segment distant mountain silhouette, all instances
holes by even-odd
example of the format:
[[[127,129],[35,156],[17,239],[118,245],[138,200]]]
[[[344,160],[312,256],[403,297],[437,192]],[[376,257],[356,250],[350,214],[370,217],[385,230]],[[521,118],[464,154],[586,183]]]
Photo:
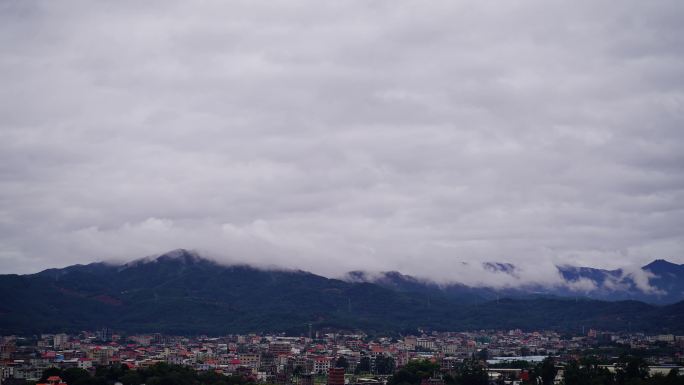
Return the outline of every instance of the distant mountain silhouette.
[[[518,287],[499,288],[484,286],[469,286],[459,283],[439,284],[428,279],[422,279],[392,271],[373,274],[361,271],[351,271],[344,278],[351,282],[370,282],[391,289],[403,292],[411,292],[428,293],[453,299],[466,303],[474,303],[493,300],[497,298],[506,297],[521,299],[543,297],[565,297],[569,298],[582,297],[609,301],[636,300],[656,304],[671,304],[684,300],[684,265],[679,265],[663,260],[657,260],[642,267],[641,288],[634,274],[621,270],[607,270],[584,267],[562,266],[557,267],[560,274],[566,281],[567,285],[547,286],[536,284],[524,284]],[[482,267],[493,272],[514,275],[517,267],[508,263],[485,263]],[[594,289],[574,290],[571,283],[586,280],[593,283]]]
[[[299,270],[265,270],[243,265],[225,266],[185,250],[176,250],[154,258],[148,258],[121,265],[98,263],[71,266],[61,269],[50,269],[31,275],[0,275],[0,334],[75,331],[105,326],[131,332],[162,332],[180,334],[279,331],[295,334],[305,333],[310,322],[315,328],[360,329],[371,332],[389,333],[426,328],[437,330],[510,329],[554,329],[579,331],[582,327],[609,330],[639,330],[659,332],[684,332],[684,302],[668,306],[657,306],[635,301],[610,302],[585,299],[533,298],[488,300],[501,293],[487,292],[481,296],[473,289],[458,284],[443,290],[433,284],[396,273],[385,274],[386,281],[367,282],[359,272],[354,282],[327,278]]]

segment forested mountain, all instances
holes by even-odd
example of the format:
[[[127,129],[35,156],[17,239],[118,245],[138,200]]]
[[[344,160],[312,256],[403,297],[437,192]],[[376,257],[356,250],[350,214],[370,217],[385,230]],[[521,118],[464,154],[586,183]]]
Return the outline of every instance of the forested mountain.
[[[316,328],[360,329],[372,332],[399,332],[421,328],[444,330],[461,330],[491,328],[556,329],[580,331],[582,327],[609,330],[684,331],[684,302],[662,307],[635,301],[613,302],[583,299],[536,298],[462,301],[440,291],[399,289],[369,282],[351,282],[327,278],[303,271],[263,270],[243,265],[224,266],[181,249],[155,258],[122,265],[99,263],[47,270],[32,275],[0,275],[0,334],[69,331],[107,327],[131,331],[155,331],[180,334],[279,331],[297,334],[303,333],[311,322]]]

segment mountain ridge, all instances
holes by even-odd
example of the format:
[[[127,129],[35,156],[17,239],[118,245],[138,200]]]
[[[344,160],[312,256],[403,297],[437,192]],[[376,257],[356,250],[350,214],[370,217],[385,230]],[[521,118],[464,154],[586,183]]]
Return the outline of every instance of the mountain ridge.
[[[426,328],[437,330],[509,329],[553,329],[578,331],[583,327],[622,330],[629,328],[657,332],[684,331],[684,302],[666,306],[658,306],[636,301],[608,302],[585,298],[570,299],[535,296],[520,298],[481,298],[468,302],[432,289],[421,291],[420,281],[413,281],[416,286],[413,290],[394,289],[370,282],[352,282],[328,278],[300,270],[266,270],[244,265],[225,266],[182,250],[138,262],[119,265],[96,263],[46,270],[32,275],[0,275],[0,295],[5,299],[0,305],[0,334],[75,331],[105,326],[132,332],[161,332],[177,334],[278,331],[296,334],[304,333],[310,323],[316,327],[389,333]],[[458,286],[464,296],[472,296],[471,288]]]
[[[438,282],[428,277],[419,277],[397,271],[370,272],[355,270],[333,278],[355,283],[364,282],[374,283],[394,290],[405,291],[430,292],[436,295],[440,293],[467,302],[480,302],[507,296],[515,298],[527,298],[532,296],[573,297],[579,296],[610,301],[619,300],[637,300],[655,304],[669,304],[684,300],[684,264],[676,264],[663,259],[656,259],[640,268],[644,275],[639,277],[640,283],[633,277],[633,273],[628,273],[621,269],[610,270],[568,265],[556,265],[559,276],[564,280],[555,284],[523,283],[501,287],[490,286],[485,284],[469,285],[457,281],[445,282]],[[137,264],[155,262],[159,260],[181,260],[186,264],[193,262],[211,263],[217,266],[248,266],[255,269],[270,271],[302,271],[279,266],[259,267],[243,263],[225,264],[217,260],[201,255],[197,252],[185,249],[176,249],[168,252],[136,259],[125,263],[105,262],[97,262],[84,265],[74,265],[59,269],[48,269],[34,274],[62,273],[66,269],[93,269],[105,266],[118,266],[123,269]],[[515,276],[517,267],[511,263],[499,262],[486,262],[482,264],[484,269],[497,273]]]
[[[500,288],[484,285],[469,286],[459,282],[445,283],[438,283],[427,278],[421,278],[394,271],[371,273],[356,270],[346,274],[345,278],[352,282],[364,281],[403,291],[440,292],[448,296],[462,300],[490,300],[504,296],[519,298],[542,295],[550,296],[571,297],[579,296],[610,301],[621,300],[637,300],[657,304],[671,304],[684,300],[684,266],[660,259],[643,266],[641,269],[643,276],[635,277],[638,273],[627,273],[623,269],[607,270],[588,267],[557,266],[558,272],[565,281],[555,285],[544,285],[532,283]],[[509,263],[489,263],[483,264],[485,268],[506,274],[513,274],[517,268]],[[647,282],[643,281],[646,276]]]

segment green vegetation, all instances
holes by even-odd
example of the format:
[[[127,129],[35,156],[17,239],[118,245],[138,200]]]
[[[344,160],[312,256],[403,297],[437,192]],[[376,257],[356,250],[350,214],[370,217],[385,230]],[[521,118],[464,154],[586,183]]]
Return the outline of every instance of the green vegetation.
[[[607,369],[599,366],[599,361],[592,357],[587,357],[582,359],[578,362],[572,362],[566,365],[564,374],[565,378],[564,385],[684,385],[684,376],[678,374],[673,370],[667,376],[659,375],[650,376],[647,363],[642,357],[631,355],[623,355],[618,359],[616,373],[612,373]]]
[[[375,357],[374,363],[369,356],[362,356],[359,363],[355,366],[354,374],[367,374],[384,375],[388,375],[393,373],[396,367],[394,359],[392,357],[384,355],[379,355]],[[344,367],[338,364],[337,367]]]
[[[426,360],[420,361],[411,361],[395,373],[389,380],[387,385],[420,385],[422,381],[431,378],[436,378],[442,374],[439,365]],[[468,361],[448,373],[443,375],[443,380],[446,385],[488,385],[488,378],[485,369],[476,361]]]
[[[429,301],[424,293],[393,290],[370,283],[351,283],[297,271],[263,271],[244,266],[225,267],[203,260],[164,259],[151,263],[134,264],[124,268],[100,264],[54,269],[31,275],[0,275],[0,292],[4,301],[0,305],[0,334],[33,334],[49,332],[75,332],[101,325],[129,332],[158,332],[175,335],[204,333],[215,335],[234,333],[275,331],[304,336],[308,331],[307,323],[313,322],[316,329],[363,330],[370,335],[379,334],[384,335],[420,327],[436,330],[511,329],[547,329],[580,331],[582,326],[605,330],[634,330],[668,332],[684,332],[684,302],[661,307],[634,301],[609,302],[592,300],[571,300],[544,298],[519,300],[503,299],[491,304],[474,304],[447,296],[429,295]]]
[[[338,368],[342,368],[347,369],[349,366],[349,364],[347,360],[344,356],[340,356],[336,361],[334,366]]]
[[[355,369],[355,374],[370,373],[371,371],[371,364],[370,357],[366,356],[362,356],[360,360]]]
[[[466,362],[454,371],[452,371],[453,375],[446,374],[444,378],[446,385],[488,385],[488,377],[484,368],[477,361],[469,361],[471,362]]]
[[[393,373],[395,369],[395,362],[393,358],[389,356],[382,355],[378,355],[375,359],[375,374],[384,375],[388,375]]]
[[[112,385],[117,382],[128,385],[250,385],[252,381],[240,376],[225,376],[212,372],[197,372],[190,367],[160,363],[152,366],[129,371],[128,366],[98,367],[93,377],[84,369],[72,368],[66,369],[50,368],[44,371],[40,382],[44,382],[49,376],[58,375],[70,385]],[[616,372],[612,373],[604,367],[593,357],[585,357],[578,361],[572,361],[564,366],[564,380],[561,385],[684,385],[684,376],[672,371],[667,375],[649,375],[648,366],[642,357],[630,355],[624,355],[619,358]],[[410,362],[395,372],[388,380],[388,385],[420,385],[424,380],[441,378],[445,385],[489,385],[489,380],[485,369],[478,360],[468,360],[448,371],[442,370],[438,364],[425,360],[419,360]],[[550,357],[528,369],[529,379],[525,380],[523,385],[553,385],[559,369]],[[325,381],[324,376],[316,379],[317,384]],[[395,364],[391,361],[392,370]]]
[[[421,360],[419,361],[412,361],[397,371],[388,381],[388,385],[419,385],[423,379],[429,378],[439,371],[439,365],[426,360]]]
[[[673,370],[667,375],[649,375],[648,366],[643,358],[637,356],[623,355],[618,359],[616,372],[612,373],[606,368],[601,366],[595,357],[586,357],[578,361],[573,361],[564,366],[564,380],[560,385],[684,385],[684,375],[679,375]],[[486,369],[476,360],[470,360],[463,363],[452,370],[444,371],[436,364],[429,361],[413,361],[397,371],[388,381],[388,385],[420,385],[424,380],[441,377],[445,385],[485,385],[489,383]],[[527,367],[529,378],[523,381],[523,385],[553,385],[560,368],[555,363],[551,357],[533,366],[525,361],[519,361],[514,367]]]
[[[88,372],[82,369],[73,368],[62,370],[55,368],[47,369],[43,374],[41,382],[46,380],[48,376],[58,375],[70,385],[112,385],[119,381],[124,385],[137,385],[141,384],[152,385],[244,385],[252,383],[241,376],[226,376],[211,372],[197,372],[189,367],[159,363],[152,366],[135,370],[130,370],[125,365],[113,367],[98,367],[94,376],[90,376]]]

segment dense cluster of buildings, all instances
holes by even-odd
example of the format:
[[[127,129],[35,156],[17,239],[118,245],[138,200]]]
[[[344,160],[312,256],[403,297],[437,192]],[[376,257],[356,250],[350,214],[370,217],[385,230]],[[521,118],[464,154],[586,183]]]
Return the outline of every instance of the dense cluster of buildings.
[[[431,360],[447,371],[465,360],[474,359],[495,368],[492,373],[506,373],[505,363],[517,360],[536,361],[548,356],[555,356],[558,362],[576,358],[583,350],[619,344],[637,349],[653,349],[654,353],[649,362],[653,365],[680,365],[683,359],[684,336],[605,333],[591,330],[584,335],[571,337],[552,331],[524,332],[520,330],[441,333],[435,332],[393,338],[387,337],[371,338],[364,334],[341,334],[333,333],[308,337],[290,337],[282,335],[232,335],[220,337],[183,337],[158,334],[122,335],[103,329],[96,332],[82,332],[77,335],[62,334],[47,334],[31,337],[5,336],[0,338],[0,384],[8,379],[38,380],[45,369],[52,367],[67,368],[75,367],[90,371],[101,365],[124,365],[133,370],[162,362],[189,366],[199,371],[213,371],[227,375],[241,375],[260,382],[282,385],[290,384],[311,385],[326,382],[330,385],[343,385],[347,383],[381,383],[395,369],[413,360]],[[522,374],[518,370],[514,372],[518,377]]]

